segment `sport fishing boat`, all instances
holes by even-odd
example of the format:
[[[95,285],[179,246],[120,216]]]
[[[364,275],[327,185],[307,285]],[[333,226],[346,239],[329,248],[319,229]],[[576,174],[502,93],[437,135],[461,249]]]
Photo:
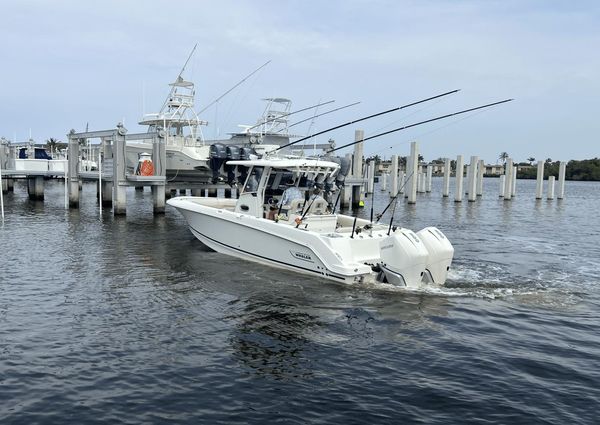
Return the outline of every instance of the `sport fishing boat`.
[[[339,163],[332,158],[314,159],[283,157],[229,161],[225,164],[247,176],[238,200],[203,197],[176,197],[166,201],[184,216],[193,235],[215,251],[244,259],[345,283],[378,282],[413,288],[427,284],[444,285],[453,257],[454,249],[443,233],[435,227],[428,227],[416,233],[410,230],[346,215],[334,213],[340,193],[336,186],[344,176]]]
[[[166,156],[166,175],[171,180],[178,178],[203,177],[207,179],[211,176],[210,168],[208,163],[210,146],[203,142],[201,126],[208,123],[200,120],[194,111],[194,98],[195,92],[193,83],[185,80],[180,75],[170,86],[170,92],[159,113],[146,114],[138,124],[148,126],[148,132],[156,132],[159,128],[164,130],[165,134]],[[132,171],[136,168],[141,154],[152,151],[152,140],[127,141],[126,154],[127,167]]]

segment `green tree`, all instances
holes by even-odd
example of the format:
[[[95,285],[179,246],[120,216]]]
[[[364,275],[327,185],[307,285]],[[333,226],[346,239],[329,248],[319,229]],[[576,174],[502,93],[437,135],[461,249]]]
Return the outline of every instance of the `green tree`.
[[[504,163],[506,163],[506,161],[509,157],[509,154],[506,152],[501,152],[498,159]]]
[[[535,158],[534,157],[530,157],[528,158],[527,159],[527,160],[530,164],[531,166],[535,160]]]

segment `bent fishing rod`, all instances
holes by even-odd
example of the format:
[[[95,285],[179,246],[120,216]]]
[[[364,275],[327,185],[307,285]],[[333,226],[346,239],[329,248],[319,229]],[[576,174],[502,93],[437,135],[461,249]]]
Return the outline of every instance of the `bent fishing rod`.
[[[507,99],[501,101],[488,104],[476,107],[437,117],[426,120],[401,127],[381,133],[371,136],[362,139],[354,142],[350,143],[331,149],[330,149],[325,153],[330,153],[365,141],[400,131],[435,121],[466,113],[481,109],[490,107],[512,101],[513,99]]]
[[[332,131],[366,120],[380,116],[422,103],[458,92],[461,89],[459,89],[448,92],[434,96],[398,107],[361,118],[315,133],[292,142],[281,146],[270,152],[275,152],[279,150],[301,142],[312,138],[325,133]]]

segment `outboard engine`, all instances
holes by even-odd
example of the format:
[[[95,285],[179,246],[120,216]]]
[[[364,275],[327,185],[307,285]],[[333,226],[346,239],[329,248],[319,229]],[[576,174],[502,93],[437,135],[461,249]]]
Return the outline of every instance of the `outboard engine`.
[[[340,169],[337,175],[337,185],[341,187],[344,183],[345,179],[349,172],[351,163],[349,159],[345,157],[339,157],[340,163]]]
[[[219,173],[220,169],[224,162],[227,156],[226,148],[224,144],[216,143],[211,145],[209,150],[210,162],[210,166],[213,175],[212,182],[217,183],[219,179]]]
[[[453,257],[454,249],[450,242],[440,230],[434,227],[428,227],[416,233],[424,245],[429,253],[426,268],[426,277],[436,284],[441,285],[445,283],[447,276]]]
[[[397,230],[392,234],[381,240],[379,245],[381,261],[379,265],[384,274],[385,281],[395,285],[410,287],[417,287],[421,282],[425,272],[428,259],[428,252],[424,244],[416,234],[412,230],[402,228]]]
[[[227,146],[226,150],[226,154],[227,160],[240,160],[240,147],[233,145],[230,146]],[[226,164],[224,168],[227,173],[227,180],[228,184],[232,185],[235,181],[236,177],[236,165],[228,165]]]

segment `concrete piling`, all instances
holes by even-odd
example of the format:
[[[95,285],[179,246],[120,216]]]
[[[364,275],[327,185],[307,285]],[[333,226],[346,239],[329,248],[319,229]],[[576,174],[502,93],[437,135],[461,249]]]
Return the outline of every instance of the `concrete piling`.
[[[363,148],[364,130],[355,130],[355,141],[359,143],[354,144],[354,156],[353,161],[352,174],[354,178],[363,178]],[[361,206],[363,191],[362,185],[352,185],[352,208],[357,208]]]
[[[113,144],[113,215],[126,215],[126,190],[127,184],[125,176],[126,160],[126,156],[125,152],[126,148],[125,136],[128,130],[120,122],[114,134]]]
[[[410,180],[408,186],[408,204],[416,204],[417,182],[416,173],[418,170],[418,146],[417,142],[411,142],[411,147],[410,162],[411,164],[410,168],[412,175],[407,176]]]
[[[445,159],[444,168],[443,183],[442,196],[444,197],[448,197],[449,195],[450,180],[451,170],[451,160],[448,158]]]
[[[544,168],[544,162],[542,161],[538,161],[537,166],[536,187],[536,199],[542,199],[543,193]]]
[[[557,195],[557,199],[563,199],[564,197],[565,182],[566,170],[566,162],[562,161],[561,161],[559,165],[559,171]]]
[[[44,201],[44,181],[43,176],[35,176],[27,178],[28,195],[30,200],[40,201]]]
[[[382,173],[381,178],[381,186],[380,190],[382,191],[386,191],[387,189],[387,181],[388,173]]]
[[[508,158],[505,164],[505,171],[504,194],[504,200],[511,200],[512,194],[512,190],[513,162],[511,158]]]
[[[516,189],[517,173],[517,166],[513,166],[512,172],[511,183],[511,196],[514,197],[515,197],[516,193]]]
[[[479,160],[478,164],[477,173],[476,195],[477,196],[482,196],[483,194],[483,179],[485,171],[485,164],[484,160]]]
[[[477,165],[479,161],[478,156],[471,156],[470,164],[469,168],[468,191],[468,201],[473,203],[476,199],[476,187],[477,179],[476,181],[477,173]]]
[[[463,155],[458,155],[456,162],[456,172],[455,179],[456,183],[455,190],[455,202],[462,202],[463,194],[463,173],[464,169],[463,160]]]
[[[432,180],[433,166],[430,164],[427,165],[426,174],[426,186],[425,191],[429,193],[432,191]]]
[[[499,178],[499,197],[502,198],[504,197],[505,183],[505,175],[500,175]]]
[[[547,195],[547,199],[550,200],[554,199],[554,192],[555,176],[549,176],[548,183]]]
[[[398,155],[392,155],[391,162],[391,174],[390,195],[391,197],[395,196],[398,192]]]

